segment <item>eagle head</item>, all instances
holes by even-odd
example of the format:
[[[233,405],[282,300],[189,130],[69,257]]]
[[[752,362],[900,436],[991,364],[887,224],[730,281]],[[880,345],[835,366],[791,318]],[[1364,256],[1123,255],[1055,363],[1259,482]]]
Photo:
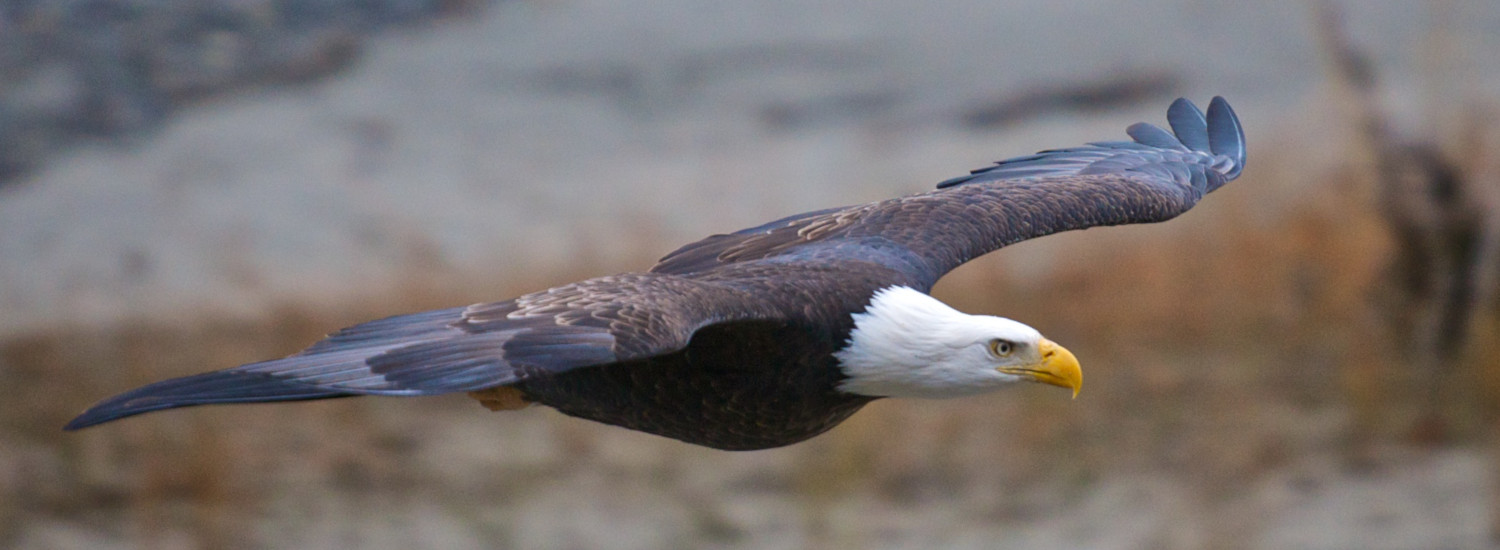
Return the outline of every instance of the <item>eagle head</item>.
[[[875,292],[865,312],[853,314],[855,325],[844,348],[834,353],[846,378],[839,384],[839,391],[869,396],[939,398],[956,397],[986,392],[1017,381],[1039,382],[1071,389],[1076,397],[1082,382],[1080,366],[1073,354],[1025,324],[1000,317],[964,314],[919,291],[899,285]]]

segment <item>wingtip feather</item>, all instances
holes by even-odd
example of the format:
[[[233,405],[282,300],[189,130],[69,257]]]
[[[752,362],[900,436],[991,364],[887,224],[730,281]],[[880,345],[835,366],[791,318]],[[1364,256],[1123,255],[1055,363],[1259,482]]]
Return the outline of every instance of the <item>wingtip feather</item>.
[[[1242,126],[1237,116],[1226,100],[1220,96],[1215,96],[1210,103],[1207,114],[1207,125],[1210,148],[1213,154],[1227,156],[1235,162],[1233,169],[1225,175],[1232,179],[1240,174],[1246,160],[1246,143]]]
[[[272,377],[229,369],[157,382],[100,401],[64,426],[64,431],[73,431],[145,413],[174,408],[212,404],[307,400],[348,396],[353,394],[288,383]]]
[[[1211,151],[1211,146],[1207,128],[1208,124],[1205,114],[1190,100],[1179,97],[1170,106],[1167,113],[1168,122],[1174,134],[1184,145],[1193,150],[1206,153]]]
[[[1138,122],[1128,127],[1126,131],[1128,135],[1138,143],[1156,148],[1186,150],[1185,145],[1178,138],[1171,133],[1153,124],[1142,122]]]

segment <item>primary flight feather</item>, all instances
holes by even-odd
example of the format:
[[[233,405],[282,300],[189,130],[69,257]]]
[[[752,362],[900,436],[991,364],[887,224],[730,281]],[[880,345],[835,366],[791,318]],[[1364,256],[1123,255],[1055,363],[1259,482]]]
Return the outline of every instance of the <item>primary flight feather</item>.
[[[304,400],[363,395],[413,396],[465,392],[494,410],[539,403],[571,415],[717,448],[743,450],[777,447],[805,440],[834,426],[874,399],[885,397],[950,397],[985,392],[1016,381],[1041,382],[1078,390],[1082,376],[1074,355],[1019,321],[960,313],[925,294],[941,276],[964,262],[1012,243],[1061,231],[1099,226],[1166,221],[1188,210],[1205,195],[1237,177],[1245,164],[1245,142],[1239,121],[1227,102],[1215,96],[1206,114],[1183,98],[1168,108],[1170,131],[1142,122],[1126,130],[1133,141],[1101,142],[1010,159],[939,184],[938,190],[867,204],[805,213],[686,245],[661,259],[650,271],[595,278],[497,302],[397,316],[348,327],[289,357],[155,383],[103,400],[65,426],[73,430],[155,410],[206,404]]]

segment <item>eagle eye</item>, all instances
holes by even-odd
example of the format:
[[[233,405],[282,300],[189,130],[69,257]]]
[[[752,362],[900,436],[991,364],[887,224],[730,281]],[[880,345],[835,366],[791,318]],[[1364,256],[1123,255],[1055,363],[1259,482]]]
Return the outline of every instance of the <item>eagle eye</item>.
[[[999,357],[1008,357],[1014,350],[1014,343],[1000,339],[994,339],[989,342],[989,349],[994,356]]]

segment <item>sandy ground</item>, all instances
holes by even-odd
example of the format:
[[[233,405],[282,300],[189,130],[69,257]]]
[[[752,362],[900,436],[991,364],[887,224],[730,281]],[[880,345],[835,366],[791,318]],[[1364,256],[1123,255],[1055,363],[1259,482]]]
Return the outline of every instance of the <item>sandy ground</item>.
[[[0,338],[45,332],[59,326],[116,327],[142,321],[188,327],[212,319],[273,321],[287,307],[344,309],[397,289],[438,287],[469,302],[503,298],[495,292],[560,283],[561,275],[640,269],[681,242],[800,211],[914,192],[997,158],[1118,136],[1134,120],[1160,121],[1171,95],[1228,95],[1248,124],[1252,158],[1290,134],[1316,144],[1328,115],[1306,6],[1299,2],[932,2],[782,1],[747,3],[577,1],[501,3],[478,18],[380,36],[354,68],[338,78],[289,88],[260,89],[186,110],[156,135],[130,146],[85,146],[0,195]],[[418,445],[391,455],[420,465],[411,476],[374,475],[389,484],[330,489],[293,478],[260,490],[250,520],[235,531],[265,547],[596,548],[1192,548],[1339,549],[1484,548],[1493,473],[1480,449],[1384,453],[1375,470],[1353,470],[1315,454],[1284,461],[1273,472],[1206,502],[1196,481],[1161,468],[1117,469],[1095,480],[1049,482],[1033,496],[997,495],[1028,486],[1000,477],[933,484],[893,499],[889,483],[820,488],[816,456],[840,452],[837,442],[748,455],[725,455],[596,427],[576,427],[542,410],[505,421],[449,414],[463,406],[400,407],[375,422],[391,433],[423,433]],[[1418,11],[1412,1],[1351,2],[1349,31],[1369,48],[1390,82],[1388,102],[1415,133],[1424,117],[1447,116],[1436,97],[1464,100],[1500,90],[1500,31],[1500,4],[1452,1]],[[1177,79],[1170,93],[1106,112],[1049,112],[999,128],[965,128],[965,113],[1029,90],[1132,72],[1161,72]],[[131,517],[23,515],[13,539],[20,548],[137,547]],[[1026,248],[1007,269],[1020,280],[1052,274],[1049,251]],[[13,487],[35,467],[21,451],[0,464]],[[497,453],[472,441],[487,437],[534,444]],[[154,547],[191,547],[202,542],[169,532]],[[88,435],[81,448],[108,447],[106,436]],[[260,424],[294,418],[272,411]],[[274,477],[296,470],[260,465]]]

